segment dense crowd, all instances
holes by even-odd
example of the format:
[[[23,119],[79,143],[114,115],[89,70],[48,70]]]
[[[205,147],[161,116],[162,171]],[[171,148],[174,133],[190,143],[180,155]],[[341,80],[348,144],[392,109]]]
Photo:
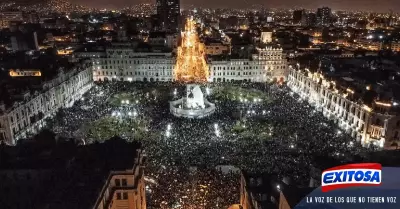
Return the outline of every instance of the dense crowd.
[[[336,125],[296,95],[290,92],[285,86],[249,84],[239,86],[244,89],[256,89],[265,93],[267,100],[247,100],[225,97],[211,91],[225,84],[210,85],[211,93],[207,100],[216,104],[216,112],[207,118],[199,119],[189,119],[177,118],[170,114],[168,101],[182,97],[184,87],[177,84],[121,83],[105,83],[97,86],[90,90],[84,98],[72,107],[62,110],[48,123],[54,131],[62,135],[80,137],[85,141],[85,125],[110,115],[119,116],[116,111],[125,115],[120,122],[129,122],[133,116],[136,120],[145,120],[147,134],[140,138],[149,157],[146,172],[147,177],[154,180],[148,187],[149,198],[148,203],[149,208],[224,208],[239,202],[239,192],[240,174],[234,170],[225,173],[215,167],[222,165],[228,165],[251,172],[267,172],[282,177],[286,177],[301,185],[305,185],[309,180],[309,170],[316,157],[331,157],[343,161],[351,161],[354,155],[362,155],[364,149],[356,144],[350,136],[339,130]],[[108,102],[119,92],[130,92],[136,101],[119,106]],[[175,89],[179,89],[178,96],[174,94]],[[127,114],[136,111],[137,115]],[[131,140],[131,136],[124,136]]]

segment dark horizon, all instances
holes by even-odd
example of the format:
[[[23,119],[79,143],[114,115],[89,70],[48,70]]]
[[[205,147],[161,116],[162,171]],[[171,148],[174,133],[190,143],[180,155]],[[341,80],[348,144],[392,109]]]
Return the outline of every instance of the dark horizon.
[[[234,2],[231,0],[221,0],[217,1],[207,0],[200,2],[192,0],[182,0],[181,4],[184,10],[185,5],[193,5],[201,7],[216,8],[248,8],[252,5],[262,5],[268,8],[300,8],[315,9],[319,7],[326,6],[330,7],[335,10],[345,10],[349,11],[353,10],[361,11],[388,12],[391,10],[394,12],[400,12],[400,2],[397,0],[381,0],[377,5],[375,0],[304,0],[300,2],[292,0],[270,0],[267,2],[260,0],[239,0]],[[71,0],[72,2],[98,8],[119,8],[142,3],[154,3],[154,0],[115,0],[111,2],[108,0]]]

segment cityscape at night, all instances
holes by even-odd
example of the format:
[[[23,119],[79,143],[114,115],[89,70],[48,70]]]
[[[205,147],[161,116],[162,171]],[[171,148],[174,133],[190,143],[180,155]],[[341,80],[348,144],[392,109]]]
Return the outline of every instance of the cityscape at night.
[[[373,1],[369,0],[305,0],[301,2],[286,0],[264,2],[257,0],[227,1],[156,0],[152,1],[102,0],[8,0],[0,2],[0,209],[202,209],[254,209],[343,208],[302,205],[309,195],[325,186],[324,175],[334,167],[349,164],[382,166],[398,179],[400,172],[400,3],[394,0]],[[400,184],[391,183],[393,189],[400,189]],[[355,182],[359,176],[353,172]]]

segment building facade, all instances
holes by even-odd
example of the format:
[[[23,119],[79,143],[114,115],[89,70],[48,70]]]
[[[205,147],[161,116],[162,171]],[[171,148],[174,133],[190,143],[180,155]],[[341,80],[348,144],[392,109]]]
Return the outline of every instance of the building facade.
[[[392,42],[391,45],[391,50],[395,52],[400,52],[400,43],[398,42]]]
[[[303,8],[302,10],[297,10],[293,11],[293,24],[301,24],[302,20],[306,17],[306,12]]]
[[[371,144],[381,148],[388,148],[392,145],[390,143],[398,140],[400,129],[400,118],[394,110],[397,103],[389,103],[376,100],[371,104],[364,104],[358,100],[353,100],[349,95],[354,94],[354,90],[348,88],[344,91],[339,91],[336,87],[335,81],[327,81],[322,74],[310,72],[308,69],[304,70],[300,70],[290,66],[288,77],[288,86],[311,104],[318,110],[322,112],[324,116],[335,121],[341,129],[355,138],[363,145],[367,146]]]
[[[356,47],[364,48],[363,49],[371,51],[379,51],[383,49],[383,43],[379,41],[376,41],[368,39],[359,39],[358,41],[357,39],[356,45],[355,43]]]
[[[137,155],[136,162],[133,168],[128,170],[120,171],[112,171],[106,181],[99,195],[95,204],[94,209],[117,209],[121,208],[132,209],[146,209],[146,194],[145,190],[144,169],[144,157],[143,152],[139,150]]]
[[[212,43],[206,43],[205,46],[206,54],[209,55],[226,55],[230,54],[230,46],[228,45],[223,44],[222,42],[214,42]]]
[[[262,31],[261,34],[261,42],[264,43],[271,43],[272,41],[272,35],[273,35],[272,31]]]
[[[0,13],[0,29],[7,28],[9,28],[11,22],[22,22],[23,20],[23,15],[22,11],[4,11]]]
[[[320,26],[329,26],[331,24],[332,20],[332,12],[330,8],[328,7],[317,8],[317,21]]]
[[[180,18],[180,0],[157,0],[156,2],[157,12],[157,16],[159,23],[160,28],[164,30],[175,32],[178,31],[179,24]]]
[[[61,107],[66,107],[71,106],[76,100],[80,99],[83,94],[93,86],[93,78],[92,69],[90,63],[84,63],[67,72],[60,72],[57,77],[42,84],[42,91],[40,92],[36,91],[33,95],[29,91],[20,96],[23,98],[21,102],[14,102],[13,107],[7,107],[3,104],[0,105],[0,141],[3,141],[8,144],[13,145],[17,142],[18,139],[27,137],[31,134],[35,133],[43,127],[44,123],[44,119],[52,115]]]
[[[175,58],[171,52],[137,52],[131,47],[119,47],[107,47],[103,53],[95,52],[80,52],[74,55],[80,57],[91,57],[92,63],[94,81],[141,81],[160,82],[173,81],[174,75]],[[266,47],[268,48],[258,48],[256,54],[253,54],[251,59],[208,60],[208,63],[210,75],[209,82],[232,82],[236,81],[253,82],[262,82],[286,79],[287,62],[280,48]]]

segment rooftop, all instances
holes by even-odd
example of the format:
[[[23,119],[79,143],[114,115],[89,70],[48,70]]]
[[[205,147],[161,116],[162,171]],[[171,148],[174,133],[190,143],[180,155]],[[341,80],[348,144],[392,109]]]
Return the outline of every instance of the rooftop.
[[[375,106],[382,104],[387,104],[392,108],[384,111],[397,112],[399,108],[392,104],[399,103],[400,99],[400,71],[400,67],[394,62],[388,60],[384,60],[377,58],[363,57],[361,58],[347,58],[329,59],[323,58],[320,62],[320,66],[306,70],[308,74],[320,75],[319,76],[324,79],[319,79],[319,83],[335,90],[344,96],[354,102],[364,104],[374,109]],[[331,82],[328,86],[326,81]]]
[[[126,141],[117,137],[115,137],[105,142],[83,146],[77,146],[73,143],[69,142],[57,143],[45,148],[43,142],[35,145],[30,154],[25,154],[25,159],[21,159],[17,161],[11,160],[12,156],[3,159],[1,164],[0,171],[6,169],[47,169],[58,174],[56,179],[52,183],[48,185],[47,191],[44,191],[45,195],[39,200],[35,200],[38,204],[39,208],[68,208],[85,209],[94,207],[98,197],[102,190],[111,172],[131,170],[136,166],[136,158],[141,146],[140,144]],[[32,145],[12,147],[0,147],[9,154],[9,150],[21,149],[21,151]],[[30,158],[40,159],[41,157],[42,162],[36,161],[32,161]],[[44,167],[43,162],[51,162]],[[40,137],[35,140],[42,140]],[[70,146],[65,146],[66,143]]]
[[[6,54],[0,57],[0,66],[4,69],[0,71],[0,75],[2,79],[0,82],[0,103],[4,103],[6,107],[11,107],[16,102],[24,100],[26,96],[33,95],[42,91],[47,88],[45,84],[52,81],[55,78],[61,74],[67,74],[77,72],[77,69],[81,68],[85,62],[83,61],[78,64],[69,62],[67,58],[63,58],[55,55],[49,54],[50,52],[46,54],[34,54],[28,55],[24,53]],[[10,71],[23,72],[29,71],[34,72],[40,72],[40,76],[34,76],[30,73],[25,74],[21,73],[22,76],[10,76]]]
[[[94,144],[80,147],[73,163],[68,170],[71,171],[59,183],[54,191],[59,191],[49,195],[46,199],[44,208],[53,208],[66,209],[70,208],[83,209],[92,208],[95,204],[100,193],[111,172],[129,170],[133,169],[136,164],[135,162],[136,152],[140,147],[140,145],[136,143],[129,143],[122,139],[116,137],[101,144]]]
[[[89,45],[85,45],[79,48],[74,51],[75,53],[90,52],[105,52],[105,48],[103,46],[93,45],[87,44]]]

